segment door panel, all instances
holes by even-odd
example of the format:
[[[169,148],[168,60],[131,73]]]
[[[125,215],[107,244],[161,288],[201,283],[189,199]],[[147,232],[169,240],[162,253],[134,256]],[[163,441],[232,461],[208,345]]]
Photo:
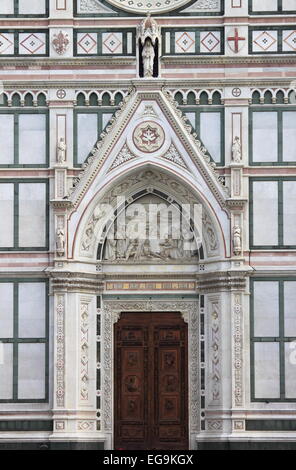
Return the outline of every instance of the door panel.
[[[128,449],[188,449],[188,396],[187,332],[187,327],[179,313],[123,313],[120,320],[115,326],[115,448]]]

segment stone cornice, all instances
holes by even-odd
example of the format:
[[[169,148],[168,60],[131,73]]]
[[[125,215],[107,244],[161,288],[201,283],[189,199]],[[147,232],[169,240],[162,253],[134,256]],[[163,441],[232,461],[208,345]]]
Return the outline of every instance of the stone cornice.
[[[272,55],[264,56],[260,55],[235,57],[229,56],[215,56],[211,57],[191,56],[187,55],[183,56],[175,56],[163,56],[161,60],[163,64],[170,65],[198,65],[196,66],[205,65],[218,65],[222,66],[227,65],[240,65],[242,64],[246,66],[275,64],[276,65],[288,64],[292,64],[296,65],[296,55]]]
[[[17,57],[10,57],[0,58],[0,70],[6,67],[10,68],[14,66],[21,66],[25,71],[27,67],[33,67],[33,70],[37,70],[44,66],[51,67],[72,66],[77,67],[77,66],[86,68],[88,66],[99,66],[106,65],[110,67],[112,64],[121,65],[135,65],[136,60],[136,56],[128,57],[123,56],[123,57],[118,56],[108,57],[99,56],[95,58],[85,58],[77,57],[65,58],[61,58],[39,57],[35,59],[31,57],[28,58],[24,57],[19,58]]]
[[[50,201],[51,206],[55,209],[63,209],[65,210],[69,209],[73,207],[73,204],[70,200],[66,199],[61,199],[59,200],[55,199]]]
[[[227,199],[226,204],[227,208],[231,210],[243,210],[245,206],[248,202],[248,199],[241,199],[243,198],[238,199],[230,198],[232,199]]]
[[[80,292],[85,292],[97,294],[101,293],[103,291],[104,285],[100,275],[96,274],[71,272],[69,271],[51,271],[50,274],[51,284],[51,288],[53,292],[65,291]]]
[[[231,272],[229,271],[227,272],[217,272],[206,274],[206,273],[197,276],[198,280],[197,289],[199,293],[208,293],[213,292],[234,290],[235,291],[245,291],[246,287],[246,278],[248,275],[248,271],[235,271]]]

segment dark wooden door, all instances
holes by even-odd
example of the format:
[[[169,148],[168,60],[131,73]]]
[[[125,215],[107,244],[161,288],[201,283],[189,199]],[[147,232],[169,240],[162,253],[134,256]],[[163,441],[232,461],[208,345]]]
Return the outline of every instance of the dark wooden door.
[[[179,313],[156,313],[123,313],[119,321],[115,326],[115,449],[139,450],[144,449],[160,449],[169,450],[188,449],[188,376],[187,349],[188,337],[187,326]]]

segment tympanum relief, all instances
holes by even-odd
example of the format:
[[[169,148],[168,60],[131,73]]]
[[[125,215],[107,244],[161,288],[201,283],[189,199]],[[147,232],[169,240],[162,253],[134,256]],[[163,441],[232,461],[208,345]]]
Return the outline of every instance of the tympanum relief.
[[[107,233],[103,254],[103,260],[110,262],[166,262],[195,262],[198,258],[198,245],[196,241],[196,235],[191,229],[189,224],[185,219],[185,215],[177,206],[169,204],[160,198],[153,195],[148,195],[141,198],[136,202],[128,206],[125,211],[119,215]]]

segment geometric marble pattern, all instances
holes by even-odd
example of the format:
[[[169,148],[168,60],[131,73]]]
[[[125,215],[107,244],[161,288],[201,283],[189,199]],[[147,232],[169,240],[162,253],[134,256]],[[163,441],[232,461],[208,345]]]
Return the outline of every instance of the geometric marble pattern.
[[[14,54],[14,34],[12,33],[0,33],[0,54]]]
[[[80,54],[97,54],[97,34],[95,33],[78,33],[77,38],[77,53]]]
[[[254,52],[276,52],[278,47],[278,32],[276,31],[270,30],[268,31],[253,31],[252,46],[253,53]]]
[[[296,30],[285,30],[287,31],[283,31],[283,51],[296,51]]]
[[[203,53],[219,53],[221,50],[221,39],[220,32],[201,32],[200,35],[200,52]]]
[[[46,33],[39,33],[19,33],[19,54],[25,55],[44,54],[46,53]]]
[[[175,53],[194,53],[195,51],[195,32],[184,32],[180,31],[182,32],[176,32],[175,35]]]
[[[102,36],[102,53],[105,54],[122,54],[123,42],[122,35],[123,37],[122,33],[114,32],[110,32],[112,33],[103,33]]]

